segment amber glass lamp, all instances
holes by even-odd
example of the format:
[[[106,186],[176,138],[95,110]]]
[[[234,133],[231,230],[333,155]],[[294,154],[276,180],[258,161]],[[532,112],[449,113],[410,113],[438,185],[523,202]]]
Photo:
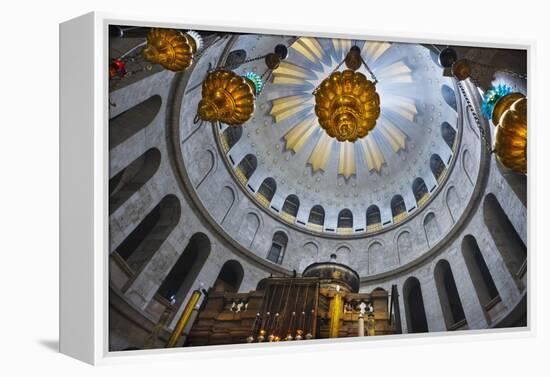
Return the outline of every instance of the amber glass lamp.
[[[182,71],[189,67],[193,62],[195,53],[200,49],[202,42],[200,35],[194,31],[190,31],[186,33],[177,30],[169,29],[151,28],[147,35],[147,42],[142,52],[143,58],[152,63],[161,65],[165,68],[172,71]]]
[[[496,127],[495,139],[493,148],[499,162],[504,166],[517,173],[527,174],[527,99],[522,93],[511,93],[502,97],[496,103],[492,115],[492,120]]]
[[[326,131],[328,135],[342,142],[347,141],[353,142],[366,136],[375,126],[380,113],[380,101],[375,84],[360,72],[355,72],[351,69],[347,69],[341,72],[336,71],[322,82],[315,93],[315,112],[318,118],[320,126]]]
[[[258,87],[254,81],[255,76],[249,75],[252,78],[240,76],[229,70],[220,69],[209,73],[202,85],[202,98],[198,106],[198,117],[205,121],[213,122],[218,121],[233,126],[240,126],[251,118],[255,107],[255,97],[258,92]]]

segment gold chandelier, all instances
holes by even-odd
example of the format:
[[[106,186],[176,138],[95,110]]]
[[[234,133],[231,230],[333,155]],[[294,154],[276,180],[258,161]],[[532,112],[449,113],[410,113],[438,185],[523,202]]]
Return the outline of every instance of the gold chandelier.
[[[147,35],[147,43],[142,52],[143,57],[148,61],[161,65],[165,68],[172,71],[182,71],[189,67],[193,62],[195,53],[200,49],[202,42],[200,35],[192,30],[185,33],[171,29],[151,28]]]
[[[527,99],[522,93],[510,93],[499,99],[495,105],[492,115],[492,120],[496,127],[495,139],[493,149],[500,163],[506,167],[517,173],[527,174]]]
[[[319,87],[314,91],[315,99],[315,112],[318,118],[320,126],[332,137],[341,142],[347,141],[352,142],[365,137],[375,126],[380,113],[380,99],[375,87],[377,80],[371,81],[363,74],[355,71],[363,64],[374,78],[374,76],[361,57],[359,48],[353,46],[344,61],[348,69],[341,72],[335,71],[321,83]]]
[[[212,122],[219,121],[232,126],[237,126],[243,124],[251,118],[255,107],[255,97],[257,89],[253,80],[246,77],[240,76],[231,71],[220,69],[209,73],[202,85],[202,98],[198,106],[198,117],[203,120]]]
[[[228,69],[228,66],[220,67],[213,71],[209,72],[205,80],[202,85],[202,98],[199,103],[195,123],[200,119],[204,121],[214,122],[218,121],[226,124],[230,126],[239,126],[248,121],[254,113],[256,97],[261,93],[264,85],[264,77],[270,75],[272,70],[277,68],[282,60],[286,58],[288,52],[286,46],[280,44],[275,46],[274,52],[258,57],[247,60],[239,64],[243,64],[252,61],[264,59],[267,69],[262,75],[250,71],[241,76]]]

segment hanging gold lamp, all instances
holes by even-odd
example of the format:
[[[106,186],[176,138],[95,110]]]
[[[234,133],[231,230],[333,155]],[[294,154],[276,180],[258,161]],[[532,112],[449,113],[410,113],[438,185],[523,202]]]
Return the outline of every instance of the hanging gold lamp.
[[[342,72],[336,71],[323,81],[315,92],[315,112],[318,118],[320,126],[326,131],[328,135],[342,142],[347,141],[353,142],[366,136],[375,126],[380,113],[380,100],[374,83],[366,78],[362,73],[347,69]]]
[[[209,73],[202,85],[202,98],[198,106],[198,116],[201,120],[212,122],[219,121],[231,126],[240,126],[251,118],[255,107],[255,97],[261,89],[261,79],[253,73],[249,73],[244,76],[240,76],[231,71],[220,69]]]
[[[496,127],[495,139],[493,148],[499,162],[504,166],[517,173],[527,174],[527,99],[522,93],[511,93],[501,97],[496,103],[492,115],[492,120]]]
[[[177,30],[169,29],[151,28],[147,35],[147,43],[142,52],[143,57],[148,61],[161,65],[165,68],[172,71],[182,71],[189,67],[193,62],[194,57],[197,51],[201,48],[202,40],[199,34],[193,31],[189,31],[185,33]]]

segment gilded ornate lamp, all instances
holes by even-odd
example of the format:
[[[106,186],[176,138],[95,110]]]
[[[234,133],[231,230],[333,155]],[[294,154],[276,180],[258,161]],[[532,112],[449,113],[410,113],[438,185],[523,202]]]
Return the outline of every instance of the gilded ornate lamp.
[[[286,58],[288,52],[286,46],[282,45],[277,45],[273,52],[260,57],[250,59],[240,64],[255,60],[264,59],[267,69],[261,76],[253,72],[247,72],[241,76],[224,67],[219,68],[208,73],[207,77],[202,85],[202,98],[198,105],[197,118],[205,121],[214,122],[218,121],[226,124],[230,126],[239,126],[248,121],[254,113],[256,97],[262,92],[264,85],[264,77],[278,67],[281,60]]]
[[[496,127],[495,138],[493,148],[499,162],[504,166],[517,173],[527,174],[527,98],[520,93],[510,93],[498,100],[495,105],[492,116],[492,120]]]
[[[193,62],[194,57],[196,53],[202,46],[202,39],[198,33],[193,31],[189,31],[185,33],[177,30],[169,29],[151,28],[147,35],[147,42],[142,52],[143,57],[150,62],[161,65],[165,68],[172,71],[182,71],[189,67]]]
[[[314,91],[315,99],[315,112],[318,118],[320,126],[332,137],[341,142],[347,141],[352,142],[365,137],[375,126],[380,113],[380,100],[376,88],[376,79],[360,55],[360,50],[354,45],[343,62],[349,68],[341,72],[335,70],[329,77],[322,81],[318,88]],[[375,81],[368,80],[366,76],[356,70],[360,68],[363,63]]]

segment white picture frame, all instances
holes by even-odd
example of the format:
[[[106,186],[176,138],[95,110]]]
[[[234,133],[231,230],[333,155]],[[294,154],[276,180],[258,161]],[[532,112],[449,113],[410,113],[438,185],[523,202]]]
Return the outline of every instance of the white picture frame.
[[[528,76],[533,70],[533,53],[535,46],[533,41],[504,39],[497,41],[482,38],[444,39],[434,35],[412,33],[389,33],[350,29],[318,30],[311,28],[258,24],[251,21],[246,25],[227,23],[223,25],[208,25],[198,20],[154,17],[148,18],[93,12],[60,24],[60,352],[91,364],[108,364],[150,359],[167,360],[194,358],[227,357],[245,349],[249,354],[293,353],[298,346],[300,350],[315,350],[327,347],[342,349],[349,347],[375,347],[414,342],[419,344],[455,341],[471,341],[483,338],[499,339],[514,337],[531,337],[535,335],[532,295],[528,295],[528,328],[471,331],[459,335],[448,333],[408,334],[376,338],[353,338],[332,340],[316,340],[310,343],[276,344],[268,349],[257,344],[149,350],[129,353],[108,351],[108,182],[108,28],[110,24],[143,26],[172,27],[199,30],[211,30],[291,35],[307,35],[323,37],[335,37],[404,42],[450,44],[486,47],[526,49],[528,58]],[[528,247],[528,287],[535,281],[532,248]],[[530,127],[530,137],[536,137],[536,127]],[[534,112],[530,106],[529,116]],[[530,75],[529,88],[533,79]]]

